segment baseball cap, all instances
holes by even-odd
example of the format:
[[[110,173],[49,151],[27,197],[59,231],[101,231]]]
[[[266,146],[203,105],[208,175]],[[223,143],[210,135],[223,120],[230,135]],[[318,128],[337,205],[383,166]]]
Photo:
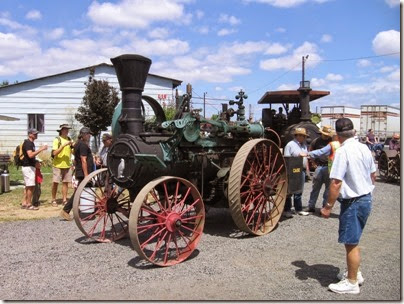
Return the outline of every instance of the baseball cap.
[[[28,130],[28,134],[37,134],[40,132],[34,128],[29,128]]]
[[[348,118],[341,118],[337,120],[335,125],[336,127],[336,132],[342,132],[347,131],[355,129],[354,128],[352,121]]]
[[[89,128],[87,127],[82,127],[80,130],[80,134],[88,134],[86,133],[92,134]]]

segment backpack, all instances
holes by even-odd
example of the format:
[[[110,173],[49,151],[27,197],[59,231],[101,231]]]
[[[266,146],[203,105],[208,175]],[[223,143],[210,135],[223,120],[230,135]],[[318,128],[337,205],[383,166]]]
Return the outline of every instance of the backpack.
[[[24,157],[23,150],[23,143],[25,142],[22,142],[22,143],[18,145],[13,153],[13,157],[14,163],[17,167],[17,168],[21,166],[22,166]]]
[[[61,145],[61,140],[60,136],[55,137],[58,139],[58,148],[56,149],[59,149]],[[53,156],[53,152],[56,150],[51,150],[51,156],[52,160],[55,156],[54,154]],[[71,140],[71,139],[69,136],[67,137],[70,142]]]

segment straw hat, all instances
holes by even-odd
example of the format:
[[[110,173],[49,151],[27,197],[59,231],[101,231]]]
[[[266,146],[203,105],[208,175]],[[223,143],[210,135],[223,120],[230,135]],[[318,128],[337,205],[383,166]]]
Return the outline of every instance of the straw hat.
[[[58,127],[60,128],[56,131],[59,132],[64,128],[68,129],[72,129],[72,127],[70,125],[66,124],[62,124]]]
[[[307,136],[306,129],[301,127],[299,127],[295,129],[294,134],[295,135],[300,135],[298,134],[302,135]]]
[[[333,131],[331,126],[327,125],[325,125],[325,127],[324,125],[320,131],[323,135],[330,137],[332,136]]]

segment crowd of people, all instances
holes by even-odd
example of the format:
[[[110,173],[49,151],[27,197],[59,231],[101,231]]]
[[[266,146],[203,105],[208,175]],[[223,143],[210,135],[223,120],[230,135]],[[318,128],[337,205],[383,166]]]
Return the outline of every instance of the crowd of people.
[[[72,209],[75,190],[68,200],[68,195],[69,185],[77,186],[82,180],[97,168],[101,168],[106,165],[108,149],[112,144],[112,136],[107,133],[103,134],[102,139],[103,145],[99,152],[94,154],[91,150],[90,145],[90,139],[92,134],[89,128],[85,127],[81,128],[79,134],[77,141],[74,143],[68,135],[71,128],[68,124],[62,124],[57,131],[60,134],[53,140],[51,152],[52,164],[52,180],[51,203],[52,207],[59,207],[57,196],[59,184],[62,184],[61,191],[62,196],[61,203],[63,207],[60,213],[61,218],[69,221],[72,220],[70,213]],[[24,142],[22,146],[23,159],[22,160],[22,171],[25,187],[23,200],[20,208],[28,210],[39,210],[39,199],[41,191],[41,185],[43,178],[40,168],[42,161],[36,156],[40,153],[48,149],[48,145],[43,145],[36,151],[35,141],[38,137],[38,131],[31,127],[28,131],[28,137]]]
[[[323,184],[325,189],[322,199],[322,204],[319,214],[326,219],[330,217],[331,211],[337,200],[340,204],[338,242],[345,245],[347,269],[338,275],[340,282],[328,286],[331,291],[338,293],[358,294],[365,279],[359,269],[361,259],[360,255],[359,242],[372,208],[372,192],[374,188],[376,167],[373,153],[383,148],[370,129],[366,138],[366,144],[361,143],[355,138],[356,134],[351,120],[347,118],[340,118],[336,122],[334,131],[331,126],[323,126],[320,130],[321,136],[314,140],[307,147],[306,140],[308,135],[306,129],[302,127],[295,128],[294,137],[284,148],[284,156],[303,157],[301,176],[301,191],[287,196],[283,214],[283,218],[293,218],[295,214],[305,216],[316,213],[316,203]],[[52,206],[58,207],[57,198],[58,185],[62,182],[62,200],[63,208],[59,216],[66,220],[72,220],[70,215],[73,205],[74,192],[67,200],[69,185],[73,178],[79,183],[98,167],[106,166],[108,150],[112,144],[112,137],[109,133],[102,136],[103,148],[94,156],[89,145],[91,134],[90,129],[86,127],[81,128],[77,141],[73,142],[68,136],[71,127],[67,124],[62,124],[58,130],[59,136],[54,139],[51,152],[53,169],[52,188]],[[28,129],[28,139],[24,140],[23,149],[24,158],[22,169],[25,185],[24,198],[21,207],[30,210],[38,210],[37,203],[39,199],[38,195],[33,199],[33,192],[40,193],[40,185],[42,181],[42,176],[40,170],[41,161],[35,157],[40,153],[48,149],[47,145],[43,145],[37,151],[34,144],[39,132],[35,129]],[[307,206],[303,208],[302,197],[306,175],[310,174],[308,159],[314,160],[315,168],[310,196]],[[389,149],[400,150],[400,135],[395,133],[389,143]]]

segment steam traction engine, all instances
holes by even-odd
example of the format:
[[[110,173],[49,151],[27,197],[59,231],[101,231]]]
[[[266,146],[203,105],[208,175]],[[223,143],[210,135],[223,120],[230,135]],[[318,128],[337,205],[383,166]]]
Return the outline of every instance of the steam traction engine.
[[[248,97],[241,91],[230,104],[238,106],[236,110],[230,109],[218,120],[207,120],[199,115],[199,111],[190,109],[191,87],[187,86],[187,93],[178,98],[178,109],[174,120],[167,121],[159,103],[151,97],[142,94],[151,63],[150,59],[137,55],[122,55],[111,60],[115,68],[122,93],[122,106],[118,109],[113,123],[115,140],[108,154],[107,168],[97,170],[85,178],[76,191],[73,210],[75,222],[84,235],[100,242],[115,241],[129,234],[132,245],[139,255],[150,262],[162,266],[169,266],[185,260],[195,249],[203,232],[205,217],[205,207],[228,207],[235,223],[241,231],[254,235],[268,234],[277,224],[283,210],[288,189],[287,166],[278,144],[267,138],[269,134],[260,123],[249,123],[245,117],[244,99]],[[143,115],[142,100],[148,103],[155,112],[155,121],[146,123]],[[236,117],[235,121],[230,120],[232,116]],[[210,130],[203,129],[209,125]]]

